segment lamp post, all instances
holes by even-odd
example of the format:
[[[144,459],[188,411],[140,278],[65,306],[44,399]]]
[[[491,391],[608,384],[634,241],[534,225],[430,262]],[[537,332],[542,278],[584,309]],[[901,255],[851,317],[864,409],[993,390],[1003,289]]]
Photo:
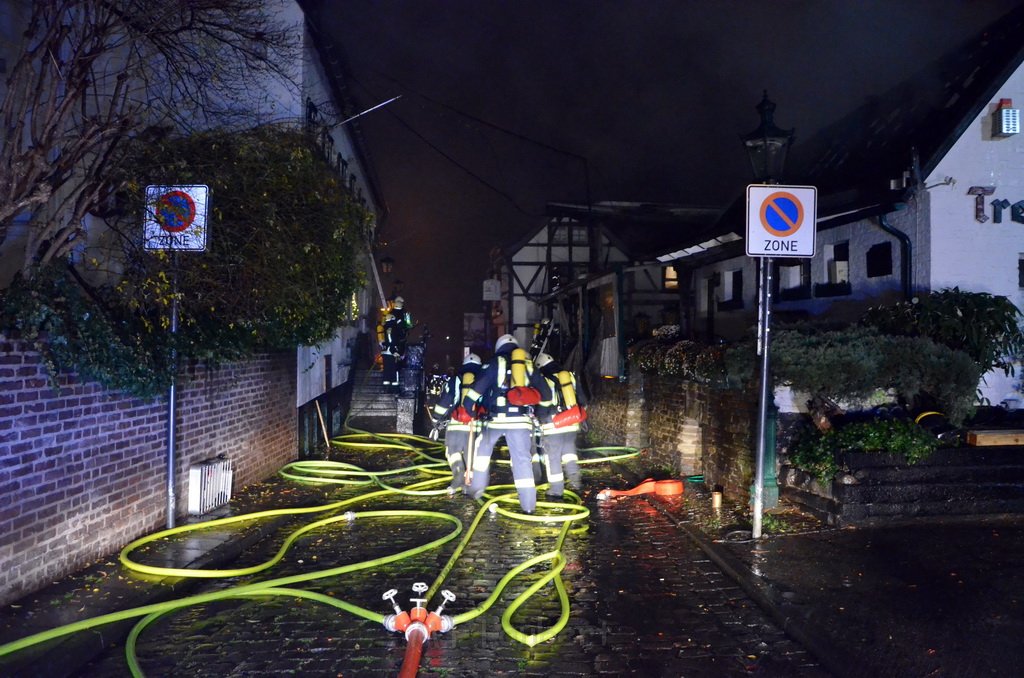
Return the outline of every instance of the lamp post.
[[[771,257],[759,258],[758,354],[761,358],[761,384],[759,404],[759,424],[755,480],[751,490],[753,501],[753,538],[761,537],[762,510],[778,505],[778,481],[776,471],[776,427],[777,415],[770,373],[770,325],[774,263]],[[773,119],[776,106],[768,97],[765,90],[762,100],[756,107],[761,119],[759,127],[741,138],[750,160],[755,179],[764,184],[777,184],[782,175],[788,150],[794,139],[794,130],[784,130],[775,125]]]

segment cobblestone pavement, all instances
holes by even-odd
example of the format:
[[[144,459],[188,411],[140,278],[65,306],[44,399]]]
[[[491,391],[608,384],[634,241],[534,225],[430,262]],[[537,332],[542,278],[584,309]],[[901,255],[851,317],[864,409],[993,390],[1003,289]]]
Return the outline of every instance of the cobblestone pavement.
[[[563,575],[571,605],[567,624],[556,637],[531,648],[512,639],[504,631],[499,620],[512,599],[549,569],[543,564],[511,583],[490,611],[431,639],[425,646],[420,676],[522,675],[527,676],[782,676],[813,677],[830,675],[801,647],[793,641],[665,514],[680,511],[684,498],[643,496],[597,501],[595,489],[626,484],[609,466],[587,466],[585,503],[591,510],[586,529],[571,532],[562,549],[567,562]],[[315,602],[276,597],[222,601],[179,611],[158,620],[144,631],[137,645],[141,666],[148,676],[247,676],[270,675],[333,676],[391,676],[400,668],[406,644],[401,634],[387,632],[381,625]],[[447,534],[449,527],[418,517],[341,521],[301,536],[283,560],[268,573],[252,578],[231,578],[204,582],[198,590],[212,590],[385,555]],[[459,597],[446,608],[445,614],[461,614],[487,598],[512,566],[554,547],[558,530],[489,513],[442,585]],[[301,585],[382,613],[391,611],[380,595],[389,588],[399,589],[398,602],[407,610],[413,582],[434,583],[459,540],[454,540],[437,549],[399,562]],[[424,509],[453,513],[469,527],[480,505],[466,498],[393,496],[353,506],[351,510]],[[512,622],[524,633],[540,633],[558,621],[560,606],[550,584],[518,610]],[[245,552],[234,566],[263,562],[300,522],[293,521]],[[123,676],[128,672],[122,649],[108,652],[77,674],[86,677]],[[304,489],[303,504],[318,492],[324,503],[361,492],[357,488]],[[267,483],[263,501],[273,504],[277,492],[283,506],[295,501],[286,481]],[[491,482],[508,482],[506,471],[493,474]]]

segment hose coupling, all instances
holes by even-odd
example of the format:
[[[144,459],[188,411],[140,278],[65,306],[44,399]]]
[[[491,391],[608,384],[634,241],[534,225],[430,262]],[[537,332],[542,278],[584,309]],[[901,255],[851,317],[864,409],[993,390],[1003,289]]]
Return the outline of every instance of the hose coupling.
[[[430,636],[430,631],[427,625],[419,621],[411,623],[405,631],[405,637],[407,641],[410,641],[413,635],[417,633],[421,634],[424,640],[428,640]]]
[[[455,600],[456,598],[455,594],[446,589],[441,591],[443,602],[435,609],[434,614],[439,616],[441,615],[446,604]]]
[[[348,511],[343,514],[343,516],[350,524],[356,521],[356,513],[353,511]]]
[[[392,614],[386,615],[383,621],[384,627],[390,632],[400,631],[401,632],[406,630],[412,622],[408,613],[401,610],[398,614]]]

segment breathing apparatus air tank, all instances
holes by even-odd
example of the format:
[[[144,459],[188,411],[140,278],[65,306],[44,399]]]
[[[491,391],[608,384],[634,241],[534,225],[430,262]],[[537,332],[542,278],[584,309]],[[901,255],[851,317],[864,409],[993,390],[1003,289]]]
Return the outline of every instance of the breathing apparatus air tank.
[[[527,364],[529,360],[529,355],[524,349],[516,347],[510,354],[510,362],[511,382],[508,394],[508,400],[511,405],[522,406],[537,405],[540,401],[540,393],[535,389],[528,386],[527,373]]]
[[[572,374],[567,370],[561,370],[556,375],[559,384],[562,397],[562,401],[566,408],[569,409],[577,405],[576,393],[573,382]]]
[[[576,396],[574,382],[571,372],[567,370],[561,370],[555,376],[559,385],[562,403],[566,409],[558,413],[552,418],[552,422],[557,429],[583,422],[587,417],[586,410],[579,406]]]

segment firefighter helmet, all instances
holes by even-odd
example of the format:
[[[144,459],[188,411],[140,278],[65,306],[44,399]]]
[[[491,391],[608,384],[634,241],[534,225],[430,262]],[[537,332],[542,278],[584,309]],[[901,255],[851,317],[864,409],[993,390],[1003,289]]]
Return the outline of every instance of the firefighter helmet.
[[[474,353],[470,353],[464,358],[463,365],[471,364],[481,365],[482,361],[478,355]]]
[[[395,309],[402,309],[404,306],[404,299],[400,296],[396,296],[393,303]]]
[[[538,368],[543,368],[554,360],[549,354],[541,352],[543,353],[539,353],[534,361],[535,366]]]
[[[495,352],[499,351],[504,347],[510,344],[515,347],[518,347],[518,343],[514,336],[510,334],[505,334],[498,338],[495,344]]]

